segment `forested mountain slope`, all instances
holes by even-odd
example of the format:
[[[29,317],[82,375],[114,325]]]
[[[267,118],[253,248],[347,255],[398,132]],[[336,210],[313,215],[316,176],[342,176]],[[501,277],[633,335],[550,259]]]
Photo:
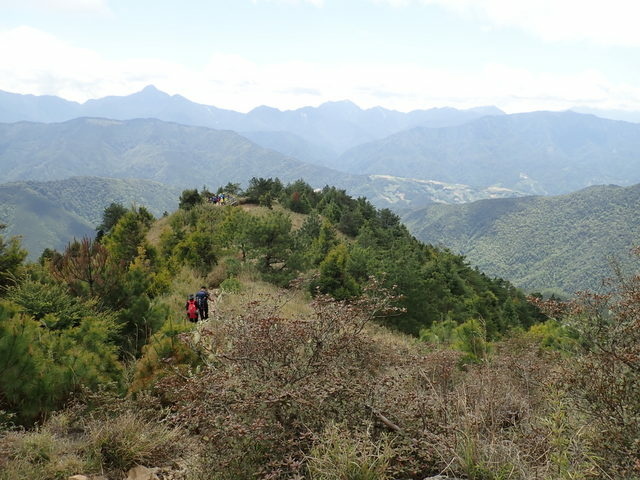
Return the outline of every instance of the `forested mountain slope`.
[[[20,236],[23,245],[30,254],[32,259],[37,257],[46,248],[53,248],[62,249],[74,238],[81,238],[87,235],[91,236],[95,234],[95,227],[85,219],[67,210],[54,199],[49,198],[23,184],[0,184],[0,224],[8,226],[4,232],[9,236]]]
[[[305,162],[317,165],[327,165],[334,164],[337,154],[330,148],[326,146],[312,143],[293,133],[285,131],[244,131],[240,134],[256,144],[264,148],[275,150],[285,155],[298,159]]]
[[[341,176],[338,172],[304,163],[270,150],[259,147],[234,132],[188,126],[148,119],[125,121],[90,118],[83,118],[57,124],[40,124],[24,122],[0,125],[0,142],[3,146],[0,156],[0,181],[31,180],[57,180],[80,175],[126,178],[141,178],[184,187],[194,183],[214,185],[222,185],[228,182],[246,182],[253,176],[280,176],[285,179],[314,178],[322,185]]]
[[[119,203],[126,207],[137,206],[143,206],[156,216],[160,216],[165,212],[172,212],[177,209],[180,189],[149,180],[137,179],[122,179],[99,177],[74,177],[66,179],[42,182],[32,181],[19,182],[19,184],[35,191],[96,226],[101,222],[104,208],[111,203]]]
[[[425,205],[432,202],[457,202],[475,199],[518,195],[514,191],[495,189],[486,190],[460,185],[451,185],[398,178],[348,174],[303,162],[269,149],[262,148],[234,132],[187,126],[150,119],[125,121],[83,118],[56,124],[28,123],[0,124],[0,182],[23,180],[56,180],[76,176],[95,176],[148,179],[183,188],[196,183],[210,185],[224,185],[229,182],[246,185],[251,177],[277,177],[289,182],[302,178],[319,189],[328,184],[347,189],[352,195],[365,196],[379,207],[392,207],[398,210]],[[295,136],[283,134],[283,138],[290,138],[293,150],[298,144]]]
[[[550,197],[532,197],[486,200],[463,205],[433,205],[406,215],[403,220],[417,237],[428,243],[445,245],[454,251],[463,254],[470,262],[489,274],[508,279],[517,285],[529,289],[559,288],[569,293],[587,288],[598,289],[602,279],[612,274],[610,259],[615,258],[627,264],[631,248],[640,244],[640,184],[629,187],[597,186],[566,195]]]
[[[568,193],[591,185],[604,184],[630,185],[640,181],[640,125],[604,119],[572,112],[535,112],[519,114],[485,117],[456,127],[440,128],[417,128],[396,134],[372,143],[356,147],[344,153],[339,160],[344,170],[353,172],[385,174],[463,184],[479,187],[499,186],[534,194],[555,194]]]
[[[30,253],[31,258],[35,258],[46,248],[62,250],[74,238],[80,238],[85,235],[94,236],[96,228],[102,220],[104,209],[113,202],[127,207],[134,206],[147,206],[150,212],[159,217],[165,212],[172,212],[177,208],[179,192],[176,188],[146,180],[118,179],[87,177],[74,177],[69,179],[44,182],[30,181],[9,183],[0,185],[0,222],[7,225],[6,235],[21,235],[23,245]]]

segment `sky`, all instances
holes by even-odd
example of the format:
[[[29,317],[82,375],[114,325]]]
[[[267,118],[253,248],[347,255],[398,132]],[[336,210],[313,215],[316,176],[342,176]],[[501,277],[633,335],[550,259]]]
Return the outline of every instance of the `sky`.
[[[449,106],[459,108],[494,105],[509,113],[537,110],[562,110],[577,106],[640,111],[640,1],[634,0],[144,0],[0,0],[0,90],[21,94],[54,95],[79,102],[111,95],[129,95],[151,84],[170,94],[179,94],[195,102],[245,112],[263,104],[283,110],[348,99],[363,108],[381,107],[403,111]]]

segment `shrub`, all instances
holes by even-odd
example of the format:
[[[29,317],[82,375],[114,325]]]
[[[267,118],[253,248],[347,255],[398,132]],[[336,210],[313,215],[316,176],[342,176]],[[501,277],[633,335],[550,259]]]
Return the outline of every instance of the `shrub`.
[[[242,289],[242,285],[240,281],[234,277],[230,277],[223,281],[220,286],[222,292],[229,293],[239,293]]]
[[[177,368],[185,368],[198,365],[198,358],[195,352],[180,339],[179,335],[192,329],[192,325],[188,325],[183,321],[176,322],[169,320],[163,326],[160,331],[152,336],[150,340],[142,349],[142,357],[137,361],[133,380],[129,388],[130,392],[136,392],[153,386],[158,379],[168,374]]]
[[[628,278],[619,274],[608,282],[609,292],[602,294],[583,292],[573,301],[565,302],[533,300],[543,307],[548,315],[559,320],[577,332],[579,350],[567,370],[567,392],[573,399],[578,409],[587,413],[593,451],[602,458],[600,464],[607,475],[616,478],[636,478],[640,476],[640,397],[640,305],[640,274]],[[640,248],[634,252],[640,256]]]
[[[179,201],[179,208],[183,210],[189,210],[195,206],[203,202],[202,196],[200,194],[197,189],[185,189],[181,194]]]
[[[384,355],[364,332],[365,325],[372,320],[375,314],[385,309],[389,299],[365,298],[350,303],[336,302],[325,296],[315,298],[312,315],[290,318],[280,315],[280,309],[289,297],[283,293],[281,297],[251,302],[237,318],[227,319],[210,329],[200,329],[193,340],[207,362],[198,372],[189,377],[175,376],[164,379],[159,387],[178,413],[177,420],[191,430],[205,435],[211,447],[206,449],[205,456],[209,470],[225,473],[213,478],[290,478],[304,471],[305,455],[312,447],[315,434],[320,434],[330,421],[356,423],[371,415],[367,405],[367,394]]]
[[[568,326],[561,323],[554,319],[550,319],[545,322],[537,324],[531,326],[529,330],[526,334],[527,337],[532,339],[545,348],[566,352],[576,352],[579,347],[579,338],[577,332]]]
[[[2,235],[0,235],[0,294],[2,294],[4,289],[8,286],[17,284],[24,270],[23,263],[29,252],[21,248],[20,239],[17,237],[11,237],[7,243]],[[0,223],[0,232],[6,228],[6,225]]]
[[[463,362],[470,363],[476,363],[486,358],[491,349],[491,345],[487,340],[487,335],[484,323],[474,319],[471,319],[459,325],[451,319],[433,323],[429,328],[420,330],[420,339],[424,341],[432,344],[448,346],[464,353]]]
[[[485,359],[490,350],[490,345],[487,339],[487,335],[486,328],[484,323],[474,319],[471,319],[458,326],[453,330],[453,337],[456,339],[453,345],[455,348],[465,353],[465,360],[472,362],[476,362]]]
[[[55,283],[47,284],[30,280],[26,280],[19,285],[8,289],[7,298],[21,307],[24,313],[38,321],[43,321],[48,328],[61,329],[79,325],[82,318],[95,311],[95,301],[84,301],[80,298],[71,296],[63,285]],[[55,319],[54,323],[46,322],[46,318]]]

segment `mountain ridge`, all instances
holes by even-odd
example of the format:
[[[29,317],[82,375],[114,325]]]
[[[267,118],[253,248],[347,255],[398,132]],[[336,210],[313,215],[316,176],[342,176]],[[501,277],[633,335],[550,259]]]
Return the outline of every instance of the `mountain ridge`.
[[[454,205],[435,204],[404,215],[403,220],[416,237],[428,243],[443,245],[465,256],[470,262],[489,274],[507,279],[522,288],[533,289],[560,288],[565,294],[587,289],[599,290],[601,279],[612,276],[611,259],[615,258],[628,268],[629,253],[640,237],[640,184],[627,187],[608,185],[593,186],[568,194],[548,197],[538,196],[482,200],[468,204]]]
[[[622,185],[629,185],[640,181],[640,125],[571,112],[534,112],[500,116],[486,116],[455,127],[428,128],[418,127],[398,133],[377,141],[355,147],[341,155],[338,160],[345,171],[393,175],[465,184],[477,187],[500,186],[533,194],[559,194],[577,190],[590,185],[612,183]]]
[[[326,102],[318,107],[302,107],[298,109],[282,111],[272,107],[263,106],[255,108],[246,114],[193,102],[180,95],[169,95],[150,85],[142,90],[126,96],[112,96],[88,100],[82,104],[68,101],[55,97],[55,109],[49,97],[30,96],[0,91],[0,122],[12,122],[25,120],[32,121],[59,122],[85,116],[114,118],[123,120],[135,118],[154,118],[190,125],[238,131],[287,131],[294,133],[310,142],[327,146],[337,154],[357,144],[386,136],[391,133],[419,124],[457,124],[485,115],[487,111],[446,109],[418,110],[406,113],[376,107],[364,110],[350,101]],[[490,114],[504,114],[493,107]]]
[[[204,184],[217,188],[229,182],[245,184],[253,177],[277,177],[286,182],[303,178],[318,189],[331,184],[346,189],[356,195],[368,197],[376,206],[385,207],[395,204],[404,209],[427,204],[433,201],[456,201],[457,189],[464,198],[473,199],[495,196],[495,192],[487,192],[466,186],[452,186],[433,188],[423,182],[415,182],[405,179],[381,180],[362,175],[347,174],[324,167],[302,162],[292,157],[258,146],[236,132],[189,126],[152,119],[118,120],[91,118],[82,118],[54,124],[42,124],[27,122],[0,125],[0,182],[27,180],[58,180],[78,175],[124,178],[143,178],[182,188],[190,188]],[[395,189],[400,182],[412,190],[403,197],[397,192],[389,203],[389,193],[381,194],[384,189]],[[517,192],[503,191],[504,195],[517,195]]]

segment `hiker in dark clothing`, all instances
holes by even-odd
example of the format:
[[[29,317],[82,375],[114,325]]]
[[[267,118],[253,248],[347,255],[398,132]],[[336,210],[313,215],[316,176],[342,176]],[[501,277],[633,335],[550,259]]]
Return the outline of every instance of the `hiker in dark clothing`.
[[[190,294],[187,301],[185,305],[188,320],[194,323],[198,321],[198,308],[193,294]]]
[[[202,286],[199,292],[197,292],[195,296],[198,309],[201,319],[208,319],[208,301],[211,300],[210,296],[205,286]]]

